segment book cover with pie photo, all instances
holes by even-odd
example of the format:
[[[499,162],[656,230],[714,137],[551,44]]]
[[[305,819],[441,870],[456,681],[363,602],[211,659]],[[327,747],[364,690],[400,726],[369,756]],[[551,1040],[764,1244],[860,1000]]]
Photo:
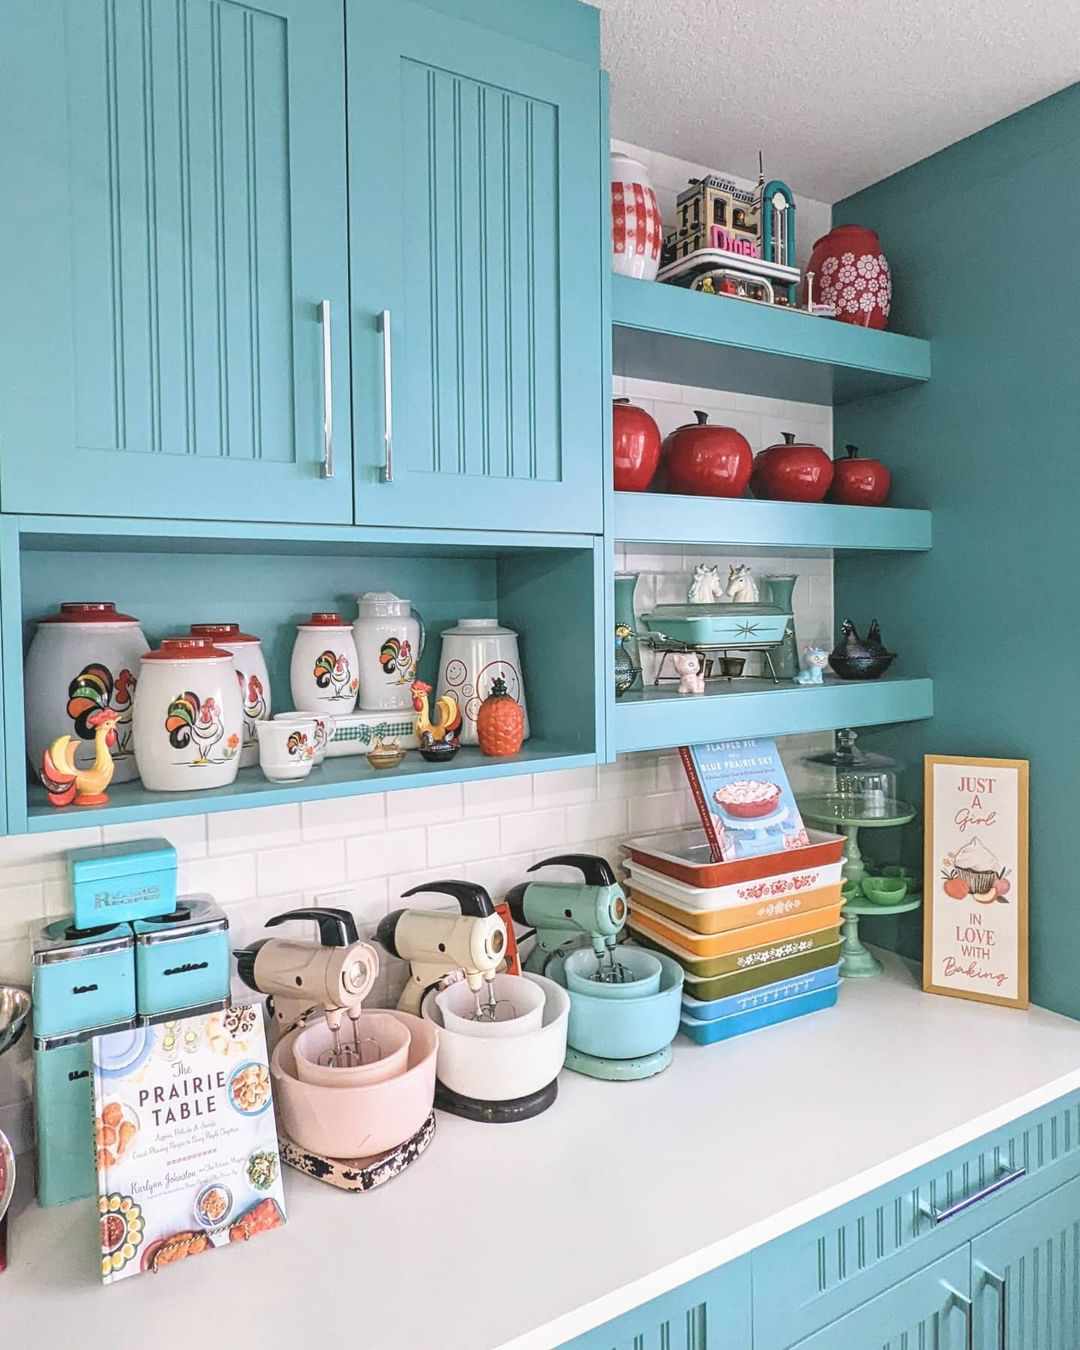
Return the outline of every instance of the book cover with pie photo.
[[[141,1272],[159,1272],[167,1266],[261,1234],[285,1223],[285,1207],[262,1011],[251,1005],[238,1005],[220,1012],[170,1021],[95,1038],[93,1043],[94,1143],[97,1165],[101,1277],[108,1284]]]
[[[702,744],[680,748],[680,754],[708,841],[713,861],[725,861],[803,848],[810,842],[774,739],[754,738]]]

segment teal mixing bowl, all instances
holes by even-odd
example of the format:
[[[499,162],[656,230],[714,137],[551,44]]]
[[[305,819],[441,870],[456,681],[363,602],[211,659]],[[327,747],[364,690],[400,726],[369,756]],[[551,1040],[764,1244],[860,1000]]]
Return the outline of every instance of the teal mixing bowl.
[[[624,967],[628,979],[621,982],[603,982],[593,978],[599,962],[591,947],[582,947],[569,954],[562,960],[566,986],[571,993],[606,999],[624,1000],[655,994],[661,987],[661,963],[659,957],[642,949],[621,944],[615,948],[614,959]]]
[[[661,966],[659,991],[642,997],[614,999],[589,993],[571,992],[567,1044],[586,1054],[613,1059],[630,1059],[650,1055],[670,1044],[678,1032],[684,974],[682,967],[671,958],[659,953],[657,957]]]

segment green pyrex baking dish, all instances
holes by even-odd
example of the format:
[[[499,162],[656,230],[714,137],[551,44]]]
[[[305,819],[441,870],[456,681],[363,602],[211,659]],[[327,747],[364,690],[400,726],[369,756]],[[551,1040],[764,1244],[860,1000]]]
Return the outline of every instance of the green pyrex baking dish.
[[[635,944],[653,948],[673,957],[680,962],[690,978],[704,979],[753,971],[763,967],[773,968],[779,961],[830,947],[838,941],[839,930],[836,924],[807,934],[777,940],[761,946],[715,956],[695,958],[678,949],[635,929],[631,913],[630,925]],[[780,979],[781,975],[772,975],[772,979]],[[727,992],[742,992],[733,988]],[[695,997],[707,997],[695,992]]]

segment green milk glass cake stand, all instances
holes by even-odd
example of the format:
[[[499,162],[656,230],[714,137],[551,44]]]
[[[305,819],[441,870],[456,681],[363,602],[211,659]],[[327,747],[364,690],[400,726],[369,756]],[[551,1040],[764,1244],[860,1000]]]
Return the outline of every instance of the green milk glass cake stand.
[[[909,803],[894,799],[868,804],[845,794],[822,794],[800,797],[797,802],[805,822],[838,830],[845,838],[844,859],[842,874],[845,890],[860,885],[867,871],[859,846],[859,833],[861,829],[899,827],[910,823],[917,813],[915,807]],[[841,914],[842,934],[840,973],[844,978],[867,978],[879,975],[883,969],[882,964],[863,944],[858,934],[859,920],[863,916],[886,917],[916,910],[921,904],[921,895],[905,895],[904,899],[894,904],[878,904],[865,899],[846,896]]]

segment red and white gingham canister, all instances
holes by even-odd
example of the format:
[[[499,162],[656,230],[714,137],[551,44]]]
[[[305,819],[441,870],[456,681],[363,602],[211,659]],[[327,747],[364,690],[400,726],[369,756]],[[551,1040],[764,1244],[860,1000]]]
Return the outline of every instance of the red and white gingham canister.
[[[663,229],[659,206],[646,170],[640,162],[619,154],[611,155],[611,182],[613,269],[616,273],[646,280],[654,280],[659,267]]]

